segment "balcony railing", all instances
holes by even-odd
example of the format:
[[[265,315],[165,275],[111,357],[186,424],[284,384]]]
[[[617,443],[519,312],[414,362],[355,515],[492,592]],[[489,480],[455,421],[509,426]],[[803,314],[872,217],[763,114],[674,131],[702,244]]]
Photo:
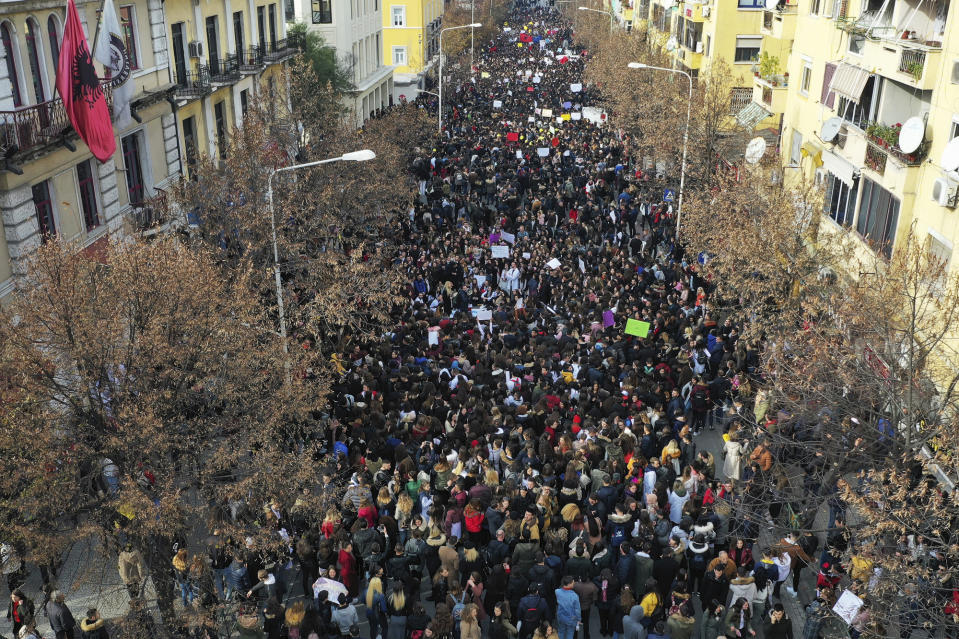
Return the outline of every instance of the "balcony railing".
[[[268,62],[276,62],[290,56],[294,55],[298,50],[300,45],[298,37],[292,35],[287,38],[282,39],[269,43],[265,44],[265,60]]]
[[[922,78],[924,70],[927,55],[924,50],[903,48],[900,53],[898,69],[899,72],[908,74],[912,76],[914,80],[918,82]]]
[[[211,59],[209,67],[210,77],[211,82],[216,83],[229,83],[236,82],[240,77],[240,70],[239,59],[236,54],[226,56],[223,60],[215,59]]]
[[[186,71],[182,73],[177,73],[177,81],[175,89],[175,94],[177,98],[186,99],[195,99],[203,96],[211,92],[212,88],[209,70],[206,65],[199,65],[197,71]]]
[[[0,152],[11,155],[24,152],[51,143],[72,130],[61,97],[11,111],[0,111]],[[100,84],[108,105],[112,112],[112,87],[107,84]]]
[[[258,46],[253,46],[245,50],[241,55],[238,66],[240,72],[256,72],[262,69],[265,64],[264,56],[262,48]]]
[[[883,176],[888,156],[886,152],[872,144],[867,144],[866,148],[864,161],[867,167]]]
[[[146,231],[169,222],[169,204],[166,192],[162,189],[156,187],[154,196],[145,200],[131,204],[131,222],[136,231]]]

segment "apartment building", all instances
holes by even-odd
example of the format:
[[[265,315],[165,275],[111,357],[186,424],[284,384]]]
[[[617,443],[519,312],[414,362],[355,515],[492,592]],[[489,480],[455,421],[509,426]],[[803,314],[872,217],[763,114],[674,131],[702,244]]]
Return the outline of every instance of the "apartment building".
[[[216,158],[227,143],[231,130],[242,122],[247,107],[259,91],[265,91],[269,100],[282,99],[282,63],[296,55],[299,44],[286,34],[286,0],[166,0],[164,32],[168,35],[175,110],[186,174],[202,153]]]
[[[383,17],[383,60],[393,67],[394,100],[414,99],[419,91],[426,88],[426,75],[437,59],[438,47],[438,38],[444,7],[442,0],[384,0]]]
[[[135,120],[123,130],[117,130],[117,149],[113,158],[103,164],[96,160],[71,127],[54,85],[65,14],[64,3],[24,0],[0,4],[0,36],[3,60],[0,64],[0,213],[5,231],[0,237],[0,301],[14,289],[15,276],[24,269],[24,257],[53,235],[76,243],[85,250],[97,251],[97,245],[127,225],[146,225],[159,212],[165,186],[179,175],[180,163],[170,77],[162,0],[132,0],[117,7],[133,69],[132,80],[135,84],[132,110]],[[78,1],[78,11],[89,40],[96,28],[101,2]]]
[[[357,128],[361,125],[377,110],[393,103],[393,68],[383,63],[383,33],[382,0],[293,0],[295,20],[304,22],[309,30],[317,32],[327,44],[335,49],[339,58],[350,71],[354,88],[347,105],[354,115]]]
[[[815,0],[800,7],[788,67],[791,79],[785,100],[781,148],[789,179],[803,176],[821,182],[826,190],[824,228],[851,227],[866,249],[888,256],[912,224],[931,249],[949,265],[958,239],[956,219],[956,188],[959,183],[959,153],[949,143],[959,135],[959,39],[953,33],[954,13],[948,0]]]

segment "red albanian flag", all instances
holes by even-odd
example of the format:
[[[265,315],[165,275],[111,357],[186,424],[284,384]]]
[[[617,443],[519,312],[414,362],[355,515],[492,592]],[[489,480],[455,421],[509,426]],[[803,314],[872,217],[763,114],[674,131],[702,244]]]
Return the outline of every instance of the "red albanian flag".
[[[57,69],[56,86],[63,102],[66,113],[74,129],[100,162],[108,161],[117,149],[109,110],[95,70],[74,0],[68,0],[66,18]]]
[[[568,56],[566,56],[564,55],[558,59],[558,62],[561,64],[566,64],[569,60]]]
[[[521,33],[519,37],[520,41],[524,42],[525,43],[529,43],[533,42],[533,38],[530,34],[523,32],[525,33]]]
[[[512,142],[517,142],[519,138],[519,136],[517,132],[508,132],[507,135],[507,141]]]

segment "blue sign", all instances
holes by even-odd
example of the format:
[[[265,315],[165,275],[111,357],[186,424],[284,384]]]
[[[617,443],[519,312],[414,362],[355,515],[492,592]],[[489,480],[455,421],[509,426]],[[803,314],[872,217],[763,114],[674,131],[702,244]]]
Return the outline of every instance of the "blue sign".
[[[675,191],[672,189],[665,189],[663,199],[664,202],[675,202]]]

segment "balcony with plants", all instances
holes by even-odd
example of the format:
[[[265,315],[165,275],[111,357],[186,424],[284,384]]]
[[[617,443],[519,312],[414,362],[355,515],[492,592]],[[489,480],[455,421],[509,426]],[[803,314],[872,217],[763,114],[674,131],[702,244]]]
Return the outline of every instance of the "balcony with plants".
[[[887,155],[905,166],[916,166],[920,165],[928,153],[930,141],[924,140],[917,149],[910,153],[906,153],[899,148],[899,137],[902,127],[902,123],[888,125],[877,122],[871,122],[865,126],[866,139],[873,150],[873,156],[877,156],[877,152]],[[867,150],[867,160],[870,155]]]

